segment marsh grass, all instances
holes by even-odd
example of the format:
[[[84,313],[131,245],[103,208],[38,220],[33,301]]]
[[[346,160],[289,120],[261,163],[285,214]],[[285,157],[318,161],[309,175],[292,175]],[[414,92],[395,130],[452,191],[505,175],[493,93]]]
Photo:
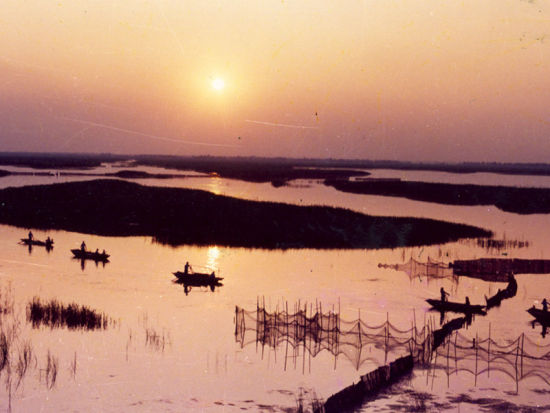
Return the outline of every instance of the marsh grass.
[[[149,327],[145,329],[145,345],[150,348],[156,351],[164,352],[166,345],[170,343],[170,338],[166,331],[163,328],[162,333],[158,333],[154,328]]]
[[[324,412],[324,404],[323,400],[318,397],[315,392],[311,393],[308,392],[301,387],[299,393],[296,397],[296,409],[292,412],[299,413],[304,413],[309,412],[316,413],[320,413]]]
[[[52,355],[50,351],[48,350],[46,361],[46,368],[43,370],[45,374],[45,382],[48,389],[52,389],[55,385],[57,377],[58,369],[58,358]]]
[[[27,307],[27,320],[32,323],[32,328],[38,328],[43,325],[52,328],[57,328],[66,327],[69,329],[82,329],[86,330],[107,329],[110,324],[116,324],[113,320],[104,313],[100,313],[90,308],[73,303],[65,305],[54,299],[44,303],[38,297],[34,297]]]
[[[77,365],[77,354],[75,350],[74,355],[74,357],[70,364],[69,368],[69,372],[74,381],[75,377],[76,379]]]
[[[10,361],[10,350],[11,344],[7,337],[6,333],[2,330],[0,333],[0,373],[9,367]]]
[[[36,364],[36,359],[34,355],[33,349],[30,341],[24,341],[21,346],[18,352],[16,365],[15,368],[17,379],[16,389],[19,387],[24,377],[33,363]]]
[[[9,285],[0,287],[0,315],[5,315],[14,313],[14,304],[15,302],[14,295],[11,283],[7,283]]]
[[[149,314],[145,312],[140,315],[138,319],[138,323],[143,327],[145,335],[145,347],[160,352],[164,352],[167,346],[171,345],[171,337],[169,332],[164,327],[159,333],[158,328],[150,326]],[[130,330],[129,335],[128,346],[132,338],[132,333]]]
[[[128,329],[128,335],[125,348],[125,356],[127,363],[129,360],[129,350],[132,343],[133,338],[133,334],[132,329]]]
[[[11,285],[0,287],[0,376],[3,376],[6,390],[8,394],[9,412],[11,409],[11,399],[13,391],[17,391],[33,364],[36,365],[36,360],[31,342],[21,338],[22,324],[18,314],[14,310],[14,297]]]

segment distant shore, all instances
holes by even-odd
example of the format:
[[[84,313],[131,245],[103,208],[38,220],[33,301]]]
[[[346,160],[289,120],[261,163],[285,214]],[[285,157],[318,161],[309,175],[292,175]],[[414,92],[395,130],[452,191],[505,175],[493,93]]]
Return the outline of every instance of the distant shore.
[[[97,167],[104,163],[117,163],[135,166],[148,166],[163,167],[178,170],[193,170],[206,173],[216,173],[221,176],[258,182],[268,182],[280,179],[291,179],[294,174],[307,173],[307,168],[340,168],[361,170],[384,169],[415,171],[432,171],[462,174],[471,173],[493,173],[519,175],[550,176],[550,163],[514,163],[480,162],[447,163],[439,162],[416,162],[385,160],[282,158],[248,157],[192,156],[157,155],[125,155],[102,153],[46,153],[0,152],[0,165],[22,166],[38,169],[87,169]]]
[[[471,226],[426,219],[369,216],[344,209],[318,206],[298,206],[279,203],[251,201],[222,196],[199,190],[152,187],[111,179],[0,189],[0,222],[24,228],[55,229],[110,236],[151,236],[160,242],[172,245],[218,245],[240,247],[278,249],[297,248],[345,249],[362,248],[387,248],[444,243],[464,238],[486,237],[492,235],[489,231]]]
[[[523,175],[550,175],[550,164],[519,164],[477,163],[446,164],[440,163],[416,163],[393,161],[347,160],[327,159],[302,159],[239,157],[213,157],[207,156],[189,157],[158,155],[62,154],[0,153],[0,165],[5,165],[34,168],[38,172],[11,172],[0,169],[0,177],[10,175],[51,175],[46,169],[54,170],[61,176],[117,177],[127,179],[163,179],[216,176],[258,183],[270,183],[276,187],[287,185],[290,181],[299,179],[322,181],[340,191],[360,194],[399,197],[420,201],[452,205],[476,206],[493,205],[503,211],[522,214],[550,213],[550,188],[525,188],[483,185],[437,183],[402,181],[398,179],[368,179],[370,173],[364,169],[384,169],[442,171],[453,173],[486,172]],[[107,161],[125,169],[113,173],[90,171]],[[138,170],[139,166],[164,168],[175,172],[154,173]],[[200,175],[189,175],[183,171],[195,171]],[[359,178],[352,182],[351,177]]]

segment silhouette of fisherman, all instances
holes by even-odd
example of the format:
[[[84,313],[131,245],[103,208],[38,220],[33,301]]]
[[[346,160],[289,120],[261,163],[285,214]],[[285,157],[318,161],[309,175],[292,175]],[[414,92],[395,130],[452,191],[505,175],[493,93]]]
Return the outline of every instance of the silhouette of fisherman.
[[[32,231],[29,231],[28,235],[28,239],[32,241],[33,239],[33,235]]]
[[[466,296],[465,300],[465,304],[468,306],[470,306],[470,301],[468,296]]]
[[[542,302],[542,304],[543,308],[542,308],[544,312],[547,312],[548,310],[548,303],[545,297]]]
[[[86,245],[84,241],[82,241],[81,246],[81,248],[80,246],[82,252],[86,251]]]
[[[189,262],[186,262],[184,269],[184,274],[186,274],[186,276],[189,272],[189,270],[191,267],[189,264]]]
[[[446,302],[447,301],[447,297],[449,296],[449,293],[446,292],[442,286],[440,290],[441,296],[441,300],[442,302]]]
[[[506,289],[506,290],[509,295],[509,296],[513,296],[516,294],[517,290],[517,282],[513,273],[510,273],[509,276],[508,285]]]

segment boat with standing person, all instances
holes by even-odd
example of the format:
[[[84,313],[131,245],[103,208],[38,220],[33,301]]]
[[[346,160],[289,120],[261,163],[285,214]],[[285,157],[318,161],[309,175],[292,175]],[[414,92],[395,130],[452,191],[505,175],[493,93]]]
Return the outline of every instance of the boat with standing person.
[[[104,251],[102,252],[97,251],[95,252],[79,249],[71,249],[72,254],[73,253],[74,257],[79,259],[86,260],[86,259],[101,262],[109,262],[108,258],[111,256]]]
[[[210,272],[198,272],[193,270],[191,266],[187,261],[185,265],[184,271],[177,271],[172,274],[177,278],[173,281],[179,284],[183,284],[186,290],[190,287],[210,287],[212,291],[218,286],[224,285],[220,282],[224,279],[216,275],[215,269]],[[206,269],[209,271],[211,269]]]
[[[446,311],[459,313],[472,314],[480,314],[485,315],[486,313],[484,310],[486,306],[480,305],[475,305],[467,303],[463,303],[447,301],[432,299],[425,300],[433,307],[437,310],[442,312]]]

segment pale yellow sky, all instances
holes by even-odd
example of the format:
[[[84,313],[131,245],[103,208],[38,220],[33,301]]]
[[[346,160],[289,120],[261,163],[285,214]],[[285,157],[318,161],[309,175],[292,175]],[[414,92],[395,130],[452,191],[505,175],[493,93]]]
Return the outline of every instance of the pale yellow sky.
[[[550,1],[411,1],[340,1],[207,1],[3,0],[0,9],[0,150],[238,155],[461,161],[548,161],[550,152]],[[225,80],[223,91],[211,87],[215,77]]]

